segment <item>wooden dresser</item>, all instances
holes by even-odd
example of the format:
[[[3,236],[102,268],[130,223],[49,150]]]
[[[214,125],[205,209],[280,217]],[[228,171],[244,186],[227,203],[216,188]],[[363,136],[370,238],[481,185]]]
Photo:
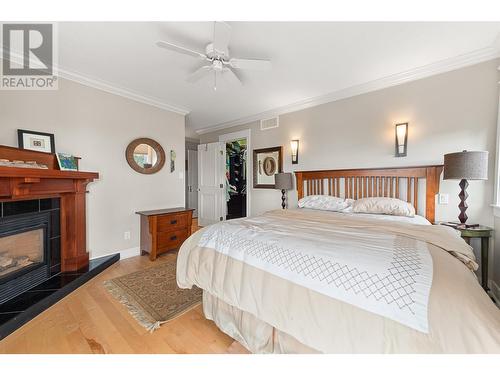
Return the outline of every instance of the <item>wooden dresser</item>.
[[[178,249],[187,238],[191,235],[192,217],[193,209],[182,208],[175,208],[136,212],[141,218],[140,228],[141,232],[140,238],[141,254],[149,253],[150,260],[155,260],[157,256],[168,251]]]

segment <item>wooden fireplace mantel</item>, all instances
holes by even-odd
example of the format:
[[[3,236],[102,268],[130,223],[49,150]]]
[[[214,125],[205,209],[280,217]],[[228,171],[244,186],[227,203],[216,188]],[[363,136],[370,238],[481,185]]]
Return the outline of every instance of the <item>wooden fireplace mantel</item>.
[[[38,199],[56,197],[60,198],[61,252],[61,268],[62,272],[74,271],[88,266],[89,258],[86,246],[86,201],[85,196],[87,184],[93,181],[99,177],[98,173],[91,172],[69,171],[62,171],[57,169],[56,155],[18,149],[0,145],[0,159],[34,161],[47,165],[49,169],[18,168],[12,167],[0,167],[0,201],[4,202],[8,201]]]

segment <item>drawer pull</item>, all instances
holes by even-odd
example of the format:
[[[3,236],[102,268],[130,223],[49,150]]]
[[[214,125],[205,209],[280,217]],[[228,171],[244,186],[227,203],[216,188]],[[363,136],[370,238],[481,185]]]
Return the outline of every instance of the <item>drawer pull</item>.
[[[171,219],[170,224],[174,225],[177,224],[177,220],[175,219],[176,220],[172,220]]]
[[[173,241],[177,239],[177,236],[175,235],[173,236],[172,237],[171,235],[170,240]]]

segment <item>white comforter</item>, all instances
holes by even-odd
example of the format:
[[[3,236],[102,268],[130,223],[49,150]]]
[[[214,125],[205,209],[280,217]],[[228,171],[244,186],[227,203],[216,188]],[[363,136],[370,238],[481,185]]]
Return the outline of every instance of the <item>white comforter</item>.
[[[197,285],[218,300],[292,337],[304,345],[321,352],[338,353],[473,353],[500,352],[500,312],[482,289],[471,270],[478,269],[471,248],[449,227],[391,222],[352,215],[295,210],[269,212],[258,218],[217,224],[197,232],[183,244],[179,252],[177,266],[177,282],[182,289]],[[384,287],[373,289],[373,297],[366,292],[370,287],[361,283],[354,287],[349,282],[360,278],[351,272],[339,277],[343,285],[331,287],[326,280],[307,268],[316,262],[343,263],[347,268],[357,267],[368,276],[380,272],[388,277],[389,258],[398,255],[398,244],[406,246],[419,257],[419,281],[409,283],[406,297],[415,301],[410,303],[420,315],[412,318],[409,308],[403,307],[404,315],[395,314],[392,305],[406,298],[395,298],[393,302],[384,301],[379,306],[375,294],[382,291]],[[261,331],[253,331],[244,325],[238,328],[247,338],[265,335],[258,342],[273,340]],[[293,265],[293,260],[299,260],[298,266]],[[431,282],[430,294],[426,289]],[[399,271],[405,267],[395,266]]]
[[[433,271],[432,260],[425,242],[391,233],[368,233],[361,228],[332,227],[329,223],[308,221],[307,217],[301,218],[281,215],[279,221],[272,215],[265,215],[247,219],[229,221],[208,227],[197,245],[214,249],[218,252],[294,283],[391,319],[423,332],[428,332],[427,309]]]

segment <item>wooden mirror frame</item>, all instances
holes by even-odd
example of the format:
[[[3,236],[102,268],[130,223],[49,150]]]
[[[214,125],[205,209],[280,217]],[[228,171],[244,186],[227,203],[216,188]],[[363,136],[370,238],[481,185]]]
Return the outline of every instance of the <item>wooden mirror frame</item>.
[[[159,143],[152,139],[148,138],[139,138],[134,140],[127,146],[126,153],[126,158],[127,162],[132,169],[139,173],[144,174],[152,174],[156,173],[162,169],[165,163],[165,153],[162,147]],[[157,157],[157,163],[150,168],[144,168],[139,166],[135,161],[133,155],[136,147],[141,144],[146,144],[153,148],[156,153]]]

